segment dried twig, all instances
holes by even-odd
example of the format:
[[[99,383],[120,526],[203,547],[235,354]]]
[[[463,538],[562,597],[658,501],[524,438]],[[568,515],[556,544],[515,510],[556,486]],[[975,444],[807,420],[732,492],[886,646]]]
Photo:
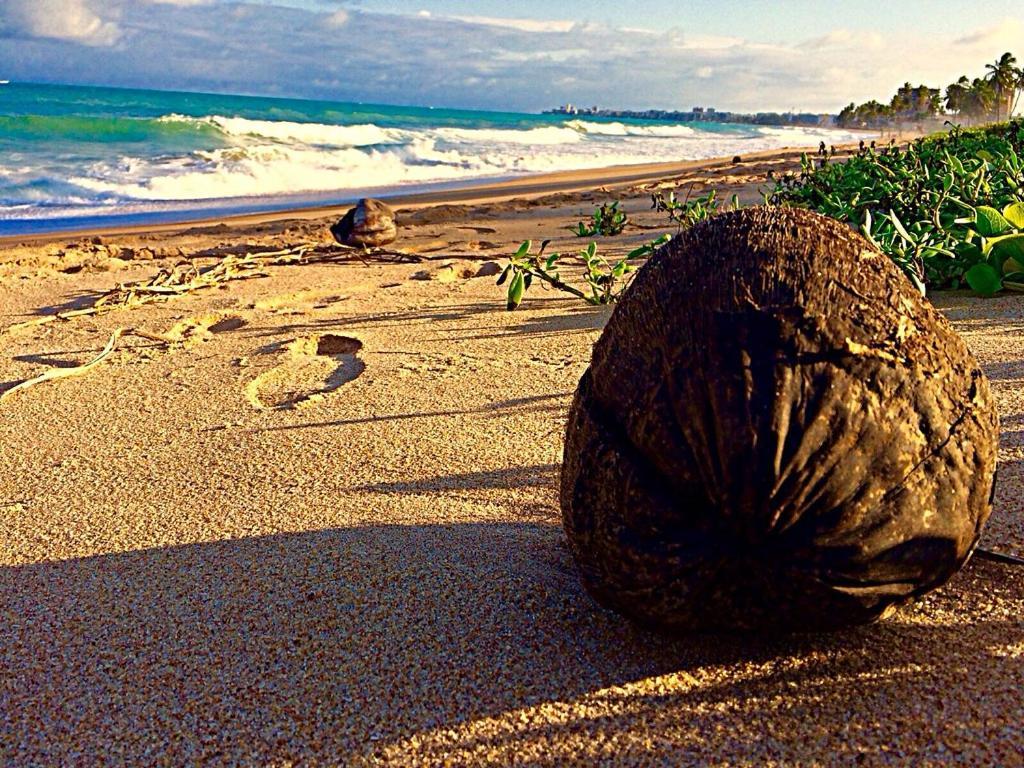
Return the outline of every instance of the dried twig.
[[[99,355],[90,361],[82,365],[70,368],[52,368],[35,378],[26,380],[0,394],[0,403],[16,393],[45,382],[76,376],[86,373],[107,358],[113,351],[118,340],[123,333],[123,329],[117,329],[111,336],[105,347]]]
[[[399,252],[383,251],[368,251],[342,246],[327,247],[309,243],[278,251],[250,252],[241,255],[231,254],[208,266],[200,267],[193,262],[162,269],[152,278],[146,281],[121,284],[101,296],[90,306],[49,315],[9,326],[6,331],[39,326],[83,316],[94,316],[117,310],[134,308],[151,303],[166,300],[235,280],[269,276],[266,267],[293,264],[327,263],[335,261],[348,261],[354,256],[365,262],[369,258],[392,261],[420,260],[416,257]]]

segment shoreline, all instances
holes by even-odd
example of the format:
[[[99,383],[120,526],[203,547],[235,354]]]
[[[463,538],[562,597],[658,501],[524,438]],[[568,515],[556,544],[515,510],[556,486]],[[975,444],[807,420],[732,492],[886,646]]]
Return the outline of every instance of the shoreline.
[[[483,182],[479,180],[427,191],[386,194],[377,197],[395,208],[417,209],[437,205],[466,205],[501,202],[514,199],[528,200],[550,194],[582,192],[604,187],[617,187],[659,180],[683,173],[732,167],[741,168],[747,163],[769,160],[779,162],[799,161],[801,154],[817,152],[817,147],[802,146],[763,150],[740,155],[742,163],[733,163],[734,156],[667,162],[610,166],[602,168],[552,172]],[[200,215],[168,221],[105,225],[99,222],[78,228],[52,230],[44,232],[0,234],[0,246],[33,245],[92,237],[176,233],[190,228],[223,225],[233,228],[259,225],[286,220],[309,220],[343,215],[359,198],[342,203],[284,206],[270,210],[222,215]],[[835,146],[845,152],[858,145],[848,143]]]

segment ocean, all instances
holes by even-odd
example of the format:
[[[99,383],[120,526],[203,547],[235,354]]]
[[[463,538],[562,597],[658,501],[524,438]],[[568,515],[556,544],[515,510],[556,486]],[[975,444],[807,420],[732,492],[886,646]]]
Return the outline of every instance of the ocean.
[[[9,83],[0,85],[0,235],[192,219],[220,215],[347,202],[366,195],[381,196],[554,171],[717,157],[779,147],[856,140],[856,135],[824,129],[763,127],[707,122],[686,125],[562,116],[390,106],[288,99],[106,88]]]

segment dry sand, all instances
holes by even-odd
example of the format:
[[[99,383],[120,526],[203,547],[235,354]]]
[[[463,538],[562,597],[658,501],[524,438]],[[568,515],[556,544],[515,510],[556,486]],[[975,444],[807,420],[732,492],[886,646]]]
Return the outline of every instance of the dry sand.
[[[446,273],[439,263],[275,266],[268,275],[157,305],[0,335],[0,392],[53,366],[74,365],[95,356],[116,328],[131,327],[179,339],[171,348],[133,335],[91,373],[17,393],[0,404],[0,757],[4,764],[545,765],[1024,764],[1024,570],[977,560],[945,588],[882,624],[830,636],[670,639],[646,633],[598,607],[581,591],[560,527],[556,488],[565,410],[608,313],[535,289],[519,312],[506,313],[493,279],[456,276],[527,237],[550,237],[598,201],[623,198],[642,226],[655,226],[643,188],[585,194],[545,190],[539,199],[409,208],[402,216],[401,249],[436,259],[463,259],[449,282],[410,280],[414,272]],[[161,234],[130,233],[95,243],[63,240],[0,250],[0,327],[87,302],[119,281],[147,277],[177,256],[320,238],[325,221],[297,217]],[[1003,420],[1000,484],[986,546],[1024,552],[1024,309],[1020,299],[940,295],[936,301],[963,333],[993,381]],[[685,172],[753,202],[765,170],[792,161],[780,159]],[[657,230],[632,229],[617,250],[654,235]]]

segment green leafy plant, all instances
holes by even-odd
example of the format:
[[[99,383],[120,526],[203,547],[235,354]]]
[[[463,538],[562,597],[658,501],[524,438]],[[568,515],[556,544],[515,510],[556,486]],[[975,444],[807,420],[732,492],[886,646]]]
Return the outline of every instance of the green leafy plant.
[[[588,221],[582,221],[569,229],[578,237],[617,236],[623,232],[628,223],[628,215],[619,209],[620,202],[605,203],[595,210]]]
[[[575,296],[592,305],[597,306],[611,304],[618,300],[628,283],[628,278],[639,266],[638,261],[649,257],[655,250],[669,240],[670,236],[666,234],[631,251],[622,257],[607,259],[599,254],[597,245],[594,241],[576,253],[566,256],[556,253],[545,256],[545,251],[550,241],[544,241],[537,253],[533,253],[533,241],[524,241],[498,278],[497,285],[508,284],[506,309],[515,310],[522,302],[525,294],[536,279],[547,285]],[[582,268],[577,286],[563,279],[561,270],[567,266]]]
[[[652,194],[652,209],[667,214],[671,223],[675,225],[678,231],[683,231],[704,220],[708,219],[718,211],[717,193],[713,190],[707,194],[690,200],[691,186],[686,195],[682,200],[677,199],[675,189],[667,194],[661,193]],[[733,205],[738,208],[738,198],[734,197]]]
[[[513,310],[520,306],[527,291],[536,279],[548,286],[575,296],[592,305],[604,305],[616,302],[639,266],[672,238],[667,232],[621,256],[607,258],[599,254],[597,242],[592,242],[582,249],[568,256],[558,253],[544,256],[550,241],[544,240],[538,253],[532,253],[532,241],[525,241],[499,276],[498,285],[507,284],[507,309]],[[689,193],[680,201],[673,190],[668,194],[652,194],[652,209],[668,214],[670,223],[680,232],[718,213],[718,204],[715,191],[691,200]],[[619,210],[619,202],[597,208],[590,223],[581,222],[571,230],[579,237],[620,233],[627,222],[626,215]],[[563,278],[561,271],[565,267],[581,273],[575,285]],[[738,198],[733,195],[731,207],[739,208]]]
[[[959,128],[900,147],[890,147],[878,152],[868,147],[842,163],[826,162],[817,165],[805,157],[799,174],[785,176],[767,197],[769,203],[803,206],[856,226],[903,269],[921,290],[969,286],[979,294],[990,295],[1004,289],[1019,290],[1024,281],[1024,145],[1024,120],[966,131]]]
[[[1001,213],[993,208],[982,206],[975,210],[975,227],[983,260],[976,263],[965,274],[966,281],[971,288],[981,295],[992,295],[1004,289],[1024,291],[1024,201],[1007,205]]]

